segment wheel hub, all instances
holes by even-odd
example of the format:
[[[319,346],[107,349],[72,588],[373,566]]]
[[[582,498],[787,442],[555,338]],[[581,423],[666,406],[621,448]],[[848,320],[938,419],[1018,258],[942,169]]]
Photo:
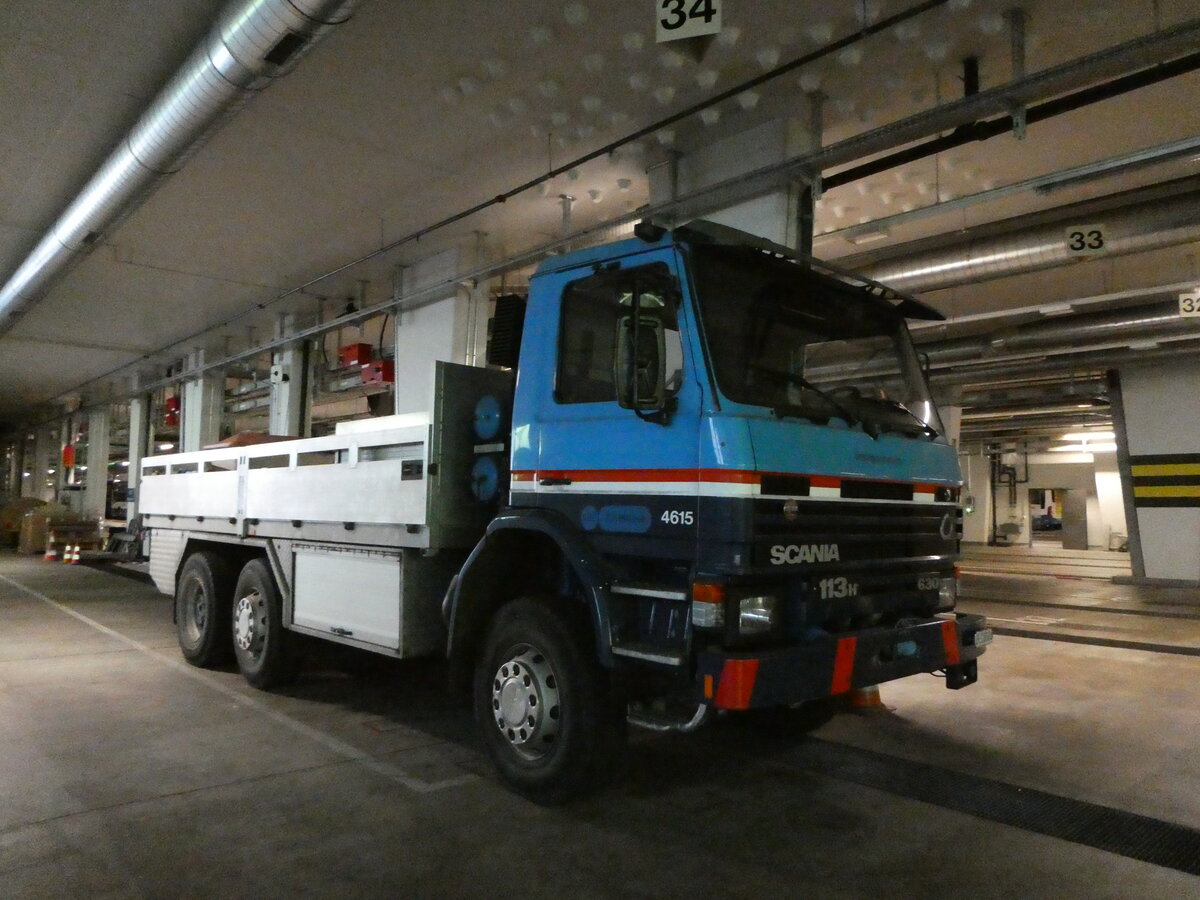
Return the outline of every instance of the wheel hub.
[[[185,587],[183,610],[183,625],[190,640],[197,640],[204,632],[207,622],[209,607],[208,598],[203,586],[198,579],[192,579]]]
[[[523,646],[498,668],[493,678],[492,701],[494,720],[498,729],[515,751],[526,758],[535,758],[547,752],[557,738],[560,724],[560,706],[557,679],[546,657],[534,648]]]
[[[259,636],[259,630],[256,625],[255,607],[260,597],[256,591],[239,599],[234,612],[234,637],[236,645],[243,650],[249,650]]]

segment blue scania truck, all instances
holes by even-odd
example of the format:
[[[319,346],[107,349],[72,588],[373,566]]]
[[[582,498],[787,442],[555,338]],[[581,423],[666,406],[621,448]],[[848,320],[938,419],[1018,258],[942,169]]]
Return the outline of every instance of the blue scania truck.
[[[541,264],[525,297],[500,298],[493,322],[487,369],[439,363],[430,413],[356,423],[335,436],[151,458],[143,463],[141,507],[156,584],[174,597],[180,647],[188,660],[204,667],[232,656],[249,682],[266,689],[294,675],[302,641],[317,637],[396,657],[445,655],[453,683],[472,696],[482,743],[507,783],[534,800],[558,801],[593,787],[621,748],[626,722],[688,729],[716,710],[796,709],[909,675],[941,672],[952,690],[971,684],[991,633],[982,617],[956,613],[960,473],[905,322],[941,316],[918,300],[719,225],[696,223],[670,231],[642,222],[632,240],[552,257]]]

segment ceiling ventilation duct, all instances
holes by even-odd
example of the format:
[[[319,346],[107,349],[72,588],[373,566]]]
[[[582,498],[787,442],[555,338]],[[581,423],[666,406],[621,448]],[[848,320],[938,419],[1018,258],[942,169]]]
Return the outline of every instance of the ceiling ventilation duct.
[[[1061,321],[1037,321],[979,336],[918,344],[918,349],[935,367],[961,363],[985,363],[999,355],[1032,351],[1047,354],[1076,353],[1144,340],[1189,338],[1196,334],[1196,329],[1179,317],[1177,301],[1166,301],[1131,309],[1090,313]]]
[[[1064,218],[1016,229],[1004,234],[972,239],[929,251],[922,251],[867,266],[861,273],[899,290],[920,293],[1001,277],[1066,265],[1080,259],[1068,250],[1063,228],[1083,221],[1104,222],[1107,255],[1119,255],[1145,251],[1200,240],[1200,194],[1193,190],[1178,195],[1099,212],[1064,212]]]
[[[254,95],[290,70],[330,29],[346,21],[360,0],[237,0],[226,8],[215,26],[158,95],[123,140],[0,291],[0,332],[7,330],[32,303],[43,296],[56,278],[135,208],[168,176],[180,170],[191,156]]]

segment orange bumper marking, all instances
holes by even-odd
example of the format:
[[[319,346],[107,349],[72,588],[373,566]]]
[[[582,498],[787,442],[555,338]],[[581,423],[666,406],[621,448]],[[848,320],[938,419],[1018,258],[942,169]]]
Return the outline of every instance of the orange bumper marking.
[[[850,637],[841,639],[838,644],[833,670],[831,689],[831,695],[835,695],[845,693],[851,690],[857,639]]]
[[[960,661],[960,654],[956,623],[953,621],[945,621],[942,625],[942,635],[946,661],[948,665],[957,665]]]
[[[725,660],[718,684],[715,705],[720,708],[742,710],[749,708],[759,665],[759,659]]]

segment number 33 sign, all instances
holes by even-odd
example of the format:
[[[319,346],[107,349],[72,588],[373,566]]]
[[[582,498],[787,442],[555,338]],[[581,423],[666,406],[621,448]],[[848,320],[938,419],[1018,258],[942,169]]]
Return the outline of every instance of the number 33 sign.
[[[721,29],[721,14],[722,0],[655,0],[656,12],[656,41],[660,43],[675,40],[719,33]]]
[[[1105,228],[1104,224],[1090,224],[1086,225],[1073,225],[1065,228],[1064,239],[1068,253],[1073,256],[1102,254],[1108,251]]]

